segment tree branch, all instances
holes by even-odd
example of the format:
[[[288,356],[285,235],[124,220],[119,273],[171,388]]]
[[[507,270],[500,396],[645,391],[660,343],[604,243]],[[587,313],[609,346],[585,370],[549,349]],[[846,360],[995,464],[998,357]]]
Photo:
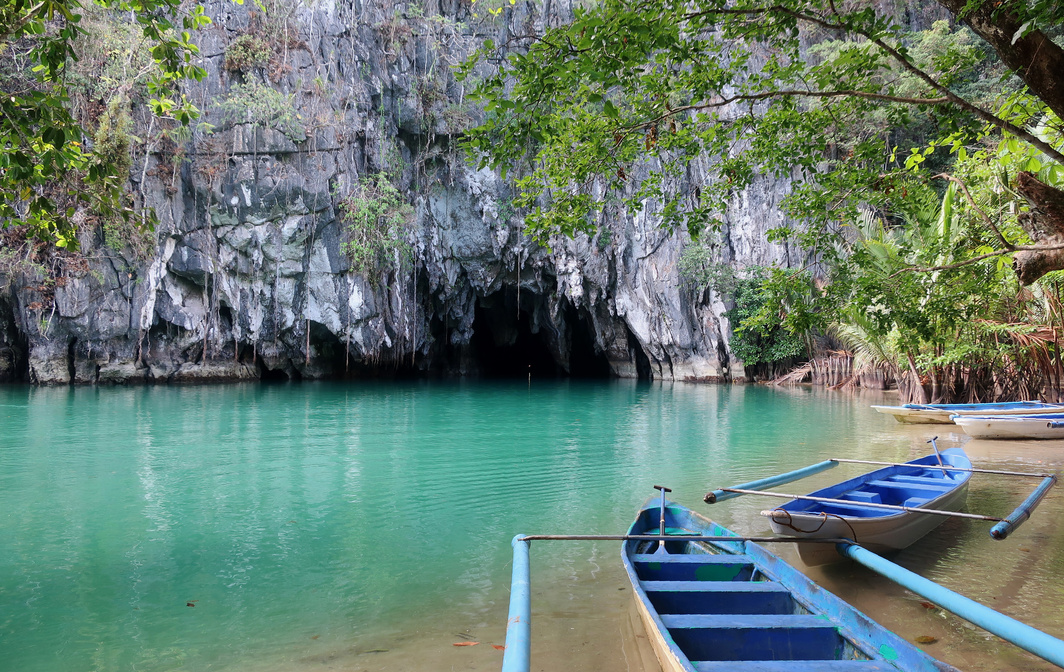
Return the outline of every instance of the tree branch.
[[[1017,252],[1044,252],[1064,250],[1064,244],[1042,246],[1013,246],[1009,249],[997,250],[970,258],[962,261],[940,266],[929,267],[911,266],[900,269],[891,274],[888,278],[894,278],[906,272],[917,272],[924,273],[959,268],[973,264],[986,259],[1005,255]]]
[[[729,9],[717,9],[688,14],[688,18],[722,15],[737,15],[760,16],[772,14],[780,14],[830,30],[855,34],[866,38],[917,78],[943,94],[947,102],[954,104],[989,124],[1022,139],[1058,162],[1064,164],[1064,154],[1026,130],[1002,118],[967,101],[954,93],[947,87],[916,66],[896,49],[887,44],[882,38],[868,31],[844,22],[833,22],[815,15],[803,13],[778,4],[762,8],[737,10]],[[949,10],[960,17],[959,11],[953,5],[964,0],[938,0]],[[976,31],[1001,53],[999,45],[983,32]],[[1053,109],[1052,101],[1048,101]]]
[[[951,102],[949,98],[909,98],[856,90],[821,91],[799,90],[779,90],[752,94],[740,94],[712,102],[684,105],[669,109],[658,116],[640,123],[626,127],[626,130],[644,128],[658,123],[670,117],[674,117],[683,112],[720,108],[735,102],[753,102],[775,98],[792,97],[827,98],[854,97],[918,105],[937,105]]]

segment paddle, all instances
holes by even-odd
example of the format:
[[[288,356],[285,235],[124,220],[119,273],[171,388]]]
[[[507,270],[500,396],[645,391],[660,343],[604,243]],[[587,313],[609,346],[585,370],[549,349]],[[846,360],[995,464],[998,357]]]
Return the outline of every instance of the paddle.
[[[950,476],[947,472],[944,467],[944,462],[940,453],[937,447],[936,441],[938,437],[936,436],[930,439],[927,443],[930,443],[932,446],[938,462],[939,466],[942,467],[942,472],[944,476],[948,478]]]
[[[660,535],[664,538],[666,529],[665,522],[665,492],[672,492],[672,489],[662,486],[654,485],[653,488],[660,491],[661,495],[660,512],[660,522],[659,527]],[[663,539],[658,542],[658,548],[654,553],[665,553],[665,541]]]

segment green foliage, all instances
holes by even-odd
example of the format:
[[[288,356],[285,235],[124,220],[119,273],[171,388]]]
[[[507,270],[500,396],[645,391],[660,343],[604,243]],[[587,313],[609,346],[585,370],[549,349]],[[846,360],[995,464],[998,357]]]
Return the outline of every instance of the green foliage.
[[[99,181],[92,185],[103,204],[122,203],[129,199],[125,189],[132,164],[131,147],[135,139],[132,134],[133,124],[129,108],[130,102],[122,95],[115,95],[109,103],[105,112],[100,116],[93,144],[93,154],[95,162],[111,166],[115,174],[115,180]],[[105,207],[101,212],[105,245],[118,252],[129,250],[136,259],[146,259],[150,254],[154,238],[151,227],[135,219],[129,208]],[[105,193],[105,188],[115,193]]]
[[[98,159],[83,146],[84,129],[69,105],[72,80],[68,79],[75,42],[91,36],[91,22],[82,23],[83,7],[77,0],[44,0],[38,3],[10,3],[0,10],[0,48],[4,53],[0,73],[5,95],[0,96],[0,195],[0,221],[26,223],[33,234],[67,248],[77,246],[72,218],[78,206],[88,204],[94,195],[104,194],[110,202],[92,204],[97,208],[122,209],[120,192],[110,188],[88,188],[84,186],[125,179],[120,167]],[[210,22],[198,4],[182,11],[180,0],[97,0],[95,6],[120,12],[147,42],[148,50],[155,64],[144,83],[153,113],[185,124],[198,115],[195,107],[175,90],[185,78],[200,79],[207,73],[191,62],[199,50],[191,41],[191,32]]]
[[[108,101],[119,91],[131,100],[142,101],[147,99],[147,83],[154,76],[158,76],[159,70],[151,55],[151,44],[136,24],[131,23],[124,17],[93,4],[84,8],[80,23],[84,31],[73,43],[76,58],[71,57],[67,62],[66,81],[74,114],[83,125],[89,124],[95,116],[94,104],[98,101]]]
[[[710,234],[688,244],[681,253],[678,265],[679,275],[684,282],[698,293],[708,287],[721,295],[732,295],[735,291],[738,278],[732,265],[719,261],[720,251],[715,243],[714,236]]]
[[[498,19],[507,7],[512,7],[516,4],[516,0],[472,0],[472,14],[474,19],[479,19],[485,17],[492,19]]]
[[[784,205],[790,215],[808,227],[794,235],[816,255],[830,254],[839,224],[853,219],[861,205],[892,210],[902,198],[894,188],[901,165],[890,163],[891,150],[900,145],[903,152],[943,133],[972,140],[985,122],[1000,130],[1011,128],[987,106],[993,95],[1017,89],[1013,79],[1003,83],[986,59],[990,51],[974,43],[970,33],[938,22],[931,30],[911,35],[891,18],[861,5],[848,10],[829,0],[780,3],[701,1],[688,3],[605,1],[575,11],[572,23],[549,29],[543,37],[499,45],[489,42],[464,65],[464,76],[484,73],[487,63],[499,63],[474,90],[489,116],[468,134],[467,146],[477,163],[515,173],[530,233],[539,238],[591,230],[603,207],[614,201],[659,217],[666,227],[682,225],[695,234],[718,223],[732,195],[759,175],[799,177],[799,186]],[[693,197],[674,186],[695,159],[719,166]],[[636,183],[630,177],[650,170],[649,178]],[[822,40],[810,55],[804,45]]]
[[[133,124],[129,108],[129,100],[121,95],[116,95],[109,102],[106,110],[100,117],[93,144],[94,158],[99,164],[112,166],[122,182],[127,177],[132,163],[130,152],[133,141]]]
[[[346,238],[341,247],[350,260],[354,271],[367,276],[372,275],[409,254],[406,238],[413,213],[413,207],[404,202],[399,192],[383,172],[373,176],[360,179],[351,193],[341,199],[339,205]]]
[[[224,65],[225,69],[230,71],[247,72],[253,68],[265,65],[269,60],[272,53],[271,47],[264,39],[252,34],[239,35],[226,49]]]
[[[236,123],[246,123],[265,128],[274,128],[296,143],[306,140],[306,131],[295,109],[294,96],[284,94],[261,82],[254,81],[234,85],[227,96],[220,104],[221,109],[226,120]]]
[[[805,351],[805,343],[799,332],[788,329],[778,313],[772,313],[771,306],[779,304],[778,298],[771,293],[779,286],[766,284],[763,273],[765,269],[751,268],[751,277],[730,279],[730,298],[736,305],[724,314],[734,324],[734,335],[730,342],[731,351],[746,365],[769,364],[798,357]]]

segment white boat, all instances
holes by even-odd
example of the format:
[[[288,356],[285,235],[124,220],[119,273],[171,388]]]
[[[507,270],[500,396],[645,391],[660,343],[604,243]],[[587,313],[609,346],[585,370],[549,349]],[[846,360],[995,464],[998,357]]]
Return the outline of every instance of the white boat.
[[[881,413],[892,415],[898,422],[916,424],[950,424],[952,416],[987,415],[1023,415],[1064,413],[1064,404],[1055,404],[1036,401],[1009,402],[966,404],[907,404],[900,406],[887,406],[873,405],[872,408]]]
[[[773,532],[778,535],[813,538],[847,538],[874,552],[880,553],[906,548],[945,521],[946,515],[923,513],[919,509],[956,513],[965,504],[972,463],[961,448],[952,448],[898,465],[888,466],[813,492],[805,498],[793,500],[775,509],[760,512],[769,519]],[[830,544],[798,544],[799,557],[808,565],[828,564],[842,559]]]
[[[1064,413],[1048,413],[1046,414],[1014,415],[986,415],[970,416],[954,415],[951,420],[973,438],[996,439],[1064,439]]]

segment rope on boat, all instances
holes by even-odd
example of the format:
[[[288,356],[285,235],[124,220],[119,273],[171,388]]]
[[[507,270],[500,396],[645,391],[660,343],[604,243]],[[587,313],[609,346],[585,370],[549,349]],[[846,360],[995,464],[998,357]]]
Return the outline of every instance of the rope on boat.
[[[829,519],[836,518],[848,527],[852,535],[851,539],[856,542],[861,543],[856,532],[848,520],[844,517],[837,514],[830,514],[826,512],[818,512],[821,517],[820,523],[815,529],[809,530],[803,530],[795,525],[790,511],[780,508],[770,511],[772,521],[782,526],[790,529],[801,534],[814,534],[824,527]],[[781,519],[777,514],[786,514],[786,519]]]
[[[924,508],[887,504],[866,502],[800,495],[732,488],[724,488],[724,492],[732,492],[740,494],[749,494],[810,501],[824,503],[873,508],[928,514],[1001,522],[1002,518],[984,515]],[[761,515],[770,515],[772,511],[764,511]]]

